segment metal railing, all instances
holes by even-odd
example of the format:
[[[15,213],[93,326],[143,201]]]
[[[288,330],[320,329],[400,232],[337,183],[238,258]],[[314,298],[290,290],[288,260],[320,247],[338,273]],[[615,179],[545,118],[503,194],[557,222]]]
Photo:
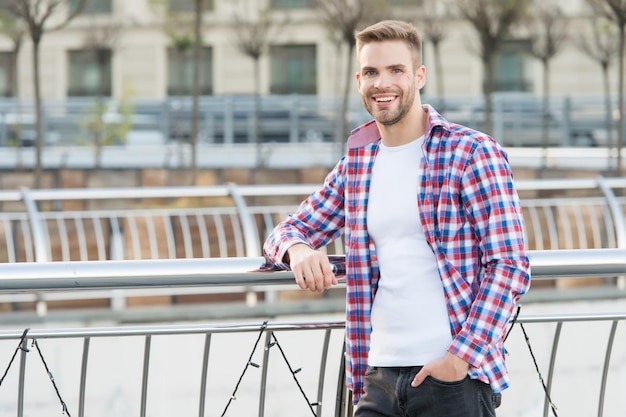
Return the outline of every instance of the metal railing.
[[[108,101],[105,109],[99,112],[94,99],[76,98],[61,101],[47,100],[42,107],[45,134],[44,143],[51,146],[73,145],[78,142],[85,146],[93,145],[94,125],[117,125],[128,122],[130,129],[125,136],[113,138],[117,145],[134,142],[155,145],[180,140],[189,141],[191,125],[192,102],[190,97],[175,97],[165,100],[136,100],[131,103]],[[265,142],[303,143],[308,142],[331,142],[335,136],[341,105],[339,98],[292,94],[288,95],[266,95],[261,97],[261,128]],[[615,129],[615,119],[613,115],[607,120],[604,96],[552,97],[549,112],[550,146],[605,146],[610,145],[606,128]],[[200,97],[198,142],[214,144],[255,143],[255,101],[253,96],[237,96],[222,95]],[[504,146],[542,146],[541,122],[543,113],[541,97],[522,93],[495,93],[493,99],[493,134]],[[6,146],[18,140],[25,146],[33,145],[34,115],[32,102],[16,102],[11,99],[0,100],[0,146]],[[435,104],[452,121],[482,130],[485,116],[481,97],[447,97],[445,105],[436,99],[425,96],[422,102]],[[372,118],[362,107],[359,96],[351,96],[347,116],[348,128],[354,128]],[[612,97],[612,108],[616,106],[616,97]],[[123,110],[132,104],[132,112]]]
[[[41,361],[52,364],[49,377],[58,384],[59,399],[80,417],[112,406],[106,401],[123,398],[127,405],[127,415],[156,416],[177,414],[216,415],[237,396],[235,415],[284,415],[349,416],[349,400],[343,387],[343,320],[301,322],[236,323],[101,327],[16,330],[0,331],[0,352],[8,361],[17,343],[19,356],[19,370],[5,373],[12,376],[0,388],[0,392],[11,390],[14,396],[0,395],[0,408],[19,417],[30,414],[49,415],[59,408],[57,398],[44,395],[50,382],[40,377],[45,371],[32,363],[37,360],[34,347],[41,352]],[[522,360],[520,353],[524,346],[514,341],[522,325],[531,329],[536,359],[551,399],[567,415],[592,407],[598,417],[617,415],[626,407],[619,372],[626,364],[623,330],[626,311],[608,312],[553,312],[520,316],[507,343],[513,381],[519,381],[519,389],[512,388],[504,399],[510,415],[525,415],[532,404],[543,407],[543,416],[550,415],[549,403],[537,382],[524,386],[524,380],[537,377],[531,361]],[[294,285],[291,272],[259,269],[264,260],[258,256],[245,258],[26,263],[0,264],[0,287],[5,291],[80,291],[88,289],[116,289],[149,287]],[[613,276],[626,274],[626,249],[589,249],[578,250],[534,251],[530,253],[533,277],[537,281],[558,277]],[[566,338],[565,329],[585,323],[593,324],[593,333],[601,332],[601,323],[607,324],[605,344],[600,338],[576,331],[576,343]],[[572,385],[570,371],[590,370],[599,375],[592,388],[576,379]],[[572,386],[585,387],[581,394],[574,394]],[[238,392],[240,381],[252,382]],[[305,372],[299,372],[291,363],[304,366]],[[109,340],[107,344],[98,348],[98,340]],[[230,340],[217,344],[222,335]],[[582,350],[600,357],[589,358]],[[265,340],[258,349],[255,340]],[[165,347],[158,342],[163,340],[169,341]],[[183,393],[180,386],[191,387]]]
[[[258,185],[242,186],[232,184],[223,186],[191,187],[116,188],[0,191],[0,204],[7,206],[0,215],[0,235],[6,243],[4,253],[0,253],[0,260],[6,262],[141,259],[170,259],[179,258],[259,256],[263,239],[276,223],[295,210],[301,200],[317,188],[318,184],[300,185]],[[521,180],[516,183],[522,197],[529,249],[577,249],[611,247],[626,248],[626,197],[616,196],[614,190],[626,188],[626,178],[598,178],[585,179]],[[328,249],[333,254],[343,254],[342,241],[338,242]],[[535,194],[547,191],[565,196],[539,197]]]
[[[5,207],[0,216],[0,237],[5,243],[0,259],[5,262],[92,261],[133,259],[188,259],[260,256],[263,239],[276,224],[297,208],[297,204],[319,185],[257,185],[241,186],[230,184],[225,186],[30,190],[0,191],[0,203]],[[626,187],[626,178],[598,178],[584,179],[522,180],[517,182],[526,223],[528,247],[534,250],[557,249],[626,248],[626,197],[616,196],[615,191]],[[36,302],[40,313],[45,314],[47,300],[75,299],[76,294],[66,293],[43,294],[34,292],[29,294],[0,294],[0,302]],[[120,309],[126,306],[125,298],[118,291],[111,300],[111,308]],[[339,239],[325,249],[330,254],[343,254],[343,240]],[[206,293],[208,288],[181,288],[173,292],[181,295]],[[258,296],[250,291],[248,300],[253,304]],[[266,292],[265,296],[275,299],[275,292]],[[547,192],[558,195],[553,197],[540,196]],[[626,285],[622,278],[617,285]],[[103,295],[91,293],[94,298]]]

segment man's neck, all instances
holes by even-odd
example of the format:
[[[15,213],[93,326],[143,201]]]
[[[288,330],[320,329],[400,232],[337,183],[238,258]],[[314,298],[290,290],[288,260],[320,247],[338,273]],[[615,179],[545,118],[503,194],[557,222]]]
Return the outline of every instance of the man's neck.
[[[408,143],[423,135],[425,130],[426,114],[421,106],[416,106],[398,123],[388,126],[376,122],[381,136],[382,141],[385,145],[390,147],[403,145]]]

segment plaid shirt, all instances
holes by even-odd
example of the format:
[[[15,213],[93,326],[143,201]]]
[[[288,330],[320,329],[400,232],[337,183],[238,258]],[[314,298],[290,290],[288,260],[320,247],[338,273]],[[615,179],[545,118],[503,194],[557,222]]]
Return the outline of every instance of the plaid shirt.
[[[509,381],[504,359],[503,341],[508,323],[517,302],[530,286],[529,261],[525,251],[523,221],[519,201],[505,153],[491,137],[466,127],[448,122],[431,107],[423,106],[427,116],[422,163],[424,167],[417,198],[422,226],[427,240],[435,255],[447,303],[453,341],[447,350],[471,364],[469,376],[490,384],[493,391],[497,393],[508,387]],[[303,242],[316,249],[324,246],[345,231],[347,312],[346,319],[346,357],[347,385],[353,392],[355,404],[363,392],[363,382],[369,347],[370,313],[379,278],[376,251],[367,229],[366,217],[372,169],[381,138],[376,124],[372,121],[356,129],[349,138],[347,152],[327,176],[321,189],[311,194],[300,206],[296,213],[278,225],[266,240],[264,250],[268,259],[283,267],[289,267],[282,262],[288,248],[296,243]]]

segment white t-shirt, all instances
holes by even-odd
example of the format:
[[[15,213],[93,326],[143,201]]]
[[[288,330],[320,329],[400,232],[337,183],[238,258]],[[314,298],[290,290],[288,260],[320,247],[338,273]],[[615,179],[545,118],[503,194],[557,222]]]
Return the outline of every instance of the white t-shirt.
[[[417,200],[421,165],[423,136],[405,145],[393,147],[381,145],[374,164],[369,195],[367,218],[368,230],[375,244],[380,273],[378,289],[373,302],[371,314],[372,330],[368,363],[372,366],[419,366],[444,356],[452,340],[446,302],[434,255],[425,238],[419,218],[419,209]]]

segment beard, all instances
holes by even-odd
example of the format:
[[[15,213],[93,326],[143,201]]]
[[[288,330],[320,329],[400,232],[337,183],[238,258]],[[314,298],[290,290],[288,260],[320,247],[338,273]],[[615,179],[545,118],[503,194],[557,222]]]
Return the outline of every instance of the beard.
[[[371,99],[371,95],[381,93],[375,89],[367,94],[361,96],[362,101],[365,108],[370,114],[376,122],[385,126],[391,126],[396,124],[402,120],[410,110],[413,105],[415,97],[415,87],[414,84],[410,88],[405,91],[401,90],[397,92],[393,91],[388,91],[397,95],[397,106],[394,108],[389,108],[381,109],[377,108],[375,102]]]

